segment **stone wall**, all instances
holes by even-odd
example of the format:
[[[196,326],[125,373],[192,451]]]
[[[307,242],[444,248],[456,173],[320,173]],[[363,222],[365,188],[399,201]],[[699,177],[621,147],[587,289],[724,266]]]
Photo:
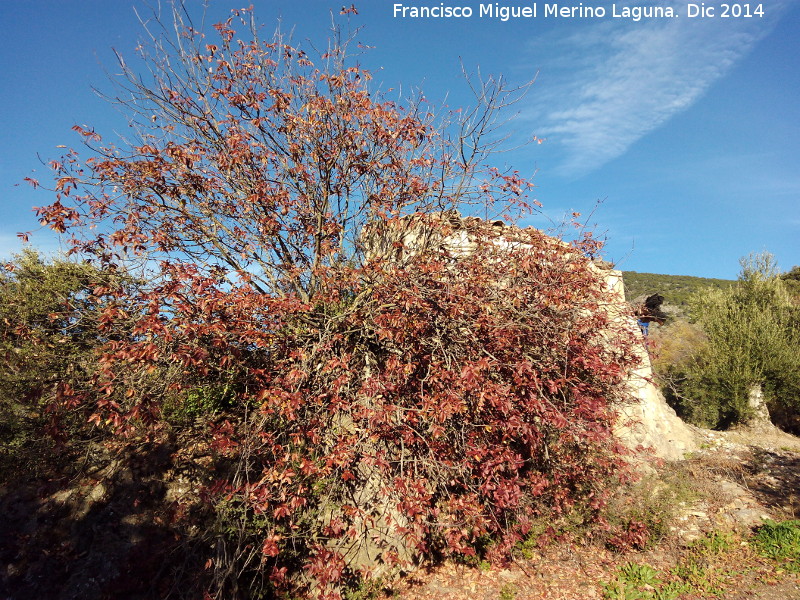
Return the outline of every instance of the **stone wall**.
[[[609,303],[607,308],[625,329],[631,331],[640,342],[635,349],[640,358],[640,366],[629,374],[629,386],[631,402],[624,406],[616,431],[626,446],[635,449],[641,446],[648,449],[651,456],[668,460],[678,460],[698,447],[696,436],[690,426],[683,422],[669,405],[653,381],[653,371],[646,345],[629,305],[625,300],[622,274],[603,261],[587,262],[588,268],[596,270],[607,283],[609,294]],[[419,252],[424,252],[431,247],[444,248],[454,257],[474,251],[473,228],[485,226],[486,222],[474,217],[463,217],[455,211],[432,215],[412,215],[388,225],[384,224],[381,229],[368,229],[364,242],[367,256],[384,258],[398,264]],[[496,244],[501,247],[518,248],[526,246],[519,242],[518,229],[501,221],[491,221],[491,227]],[[541,234],[542,238],[554,247],[569,246],[564,241]],[[430,220],[437,220],[437,227],[429,227]]]
[[[684,458],[687,453],[699,449],[698,439],[693,429],[680,419],[675,412],[667,403],[663,395],[653,381],[653,370],[646,344],[641,332],[625,301],[622,275],[620,271],[609,269],[606,274],[609,289],[618,304],[618,314],[614,317],[624,321],[626,327],[630,329],[641,343],[637,345],[635,349],[641,359],[640,366],[629,374],[629,385],[632,402],[623,408],[616,432],[628,447],[635,449],[640,446],[649,449],[651,456],[668,460],[679,460]]]

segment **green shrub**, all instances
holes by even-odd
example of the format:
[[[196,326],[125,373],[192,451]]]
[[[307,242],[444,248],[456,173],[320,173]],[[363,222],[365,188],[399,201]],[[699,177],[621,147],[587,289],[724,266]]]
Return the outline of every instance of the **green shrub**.
[[[18,474],[28,477],[44,472],[65,456],[65,448],[57,456],[52,454],[53,439],[44,433],[47,426],[54,433],[55,418],[58,417],[59,431],[70,434],[78,441],[83,435],[76,432],[86,430],[86,418],[58,399],[65,390],[77,390],[89,380],[96,367],[95,350],[103,340],[99,330],[99,316],[103,307],[108,305],[110,293],[133,283],[130,277],[115,271],[104,271],[90,264],[72,261],[59,257],[49,259],[29,248],[16,255],[0,269],[0,477],[7,480]]]
[[[516,587],[510,584],[504,584],[501,589],[499,595],[499,600],[512,600],[516,599],[517,591]]]
[[[800,305],[800,266],[794,266],[791,270],[781,275],[781,279],[789,292],[792,296],[795,303]]]
[[[96,313],[90,291],[101,282],[103,275],[91,266],[60,259],[48,261],[30,248],[11,260],[0,273],[0,353],[4,374],[0,382],[0,392],[5,400],[20,400],[46,394],[55,383],[78,371],[87,369],[87,359],[97,342],[95,317]]]
[[[675,325],[663,333],[662,338],[674,333],[674,339],[662,342],[661,356],[654,363],[668,399],[682,417],[699,425],[720,428],[748,421],[752,411],[748,401],[753,386],[761,386],[773,412],[794,412],[800,397],[800,357],[795,350],[800,344],[800,315],[776,270],[771,255],[763,253],[741,260],[742,270],[736,286],[725,290],[711,289],[696,294],[690,303],[694,324]]]
[[[723,553],[727,551],[732,547],[733,539],[730,533],[726,532],[722,532],[714,530],[708,533],[703,537],[695,541],[692,545],[692,550],[700,556],[715,556]]]

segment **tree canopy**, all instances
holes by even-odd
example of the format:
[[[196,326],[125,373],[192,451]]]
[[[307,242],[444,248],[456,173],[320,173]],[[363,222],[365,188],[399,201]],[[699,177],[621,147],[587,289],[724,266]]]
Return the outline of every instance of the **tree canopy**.
[[[108,302],[100,311],[98,367],[80,389],[55,400],[86,412],[90,421],[124,440],[152,440],[181,424],[169,416],[191,403],[192,415],[212,405],[202,434],[217,458],[218,482],[205,486],[197,502],[212,508],[216,525],[203,531],[214,539],[205,591],[218,597],[305,592],[334,599],[348,583],[433,555],[503,557],[530,531],[532,516],[561,514],[581,501],[595,517],[607,494],[605,482],[625,477],[620,446],[611,434],[628,369],[636,362],[629,333],[609,314],[607,285],[580,249],[535,231],[491,222],[495,215],[520,215],[535,205],[527,196],[533,184],[514,171],[499,171],[487,162],[496,140],[498,112],[517,94],[497,78],[476,82],[476,108],[437,116],[421,97],[406,102],[390,101],[370,87],[370,75],[350,53],[351,40],[336,30],[328,48],[316,54],[290,44],[282,34],[262,41],[250,10],[236,11],[209,40],[177,6],[174,37],[158,31],[140,49],[148,71],[140,75],[120,57],[123,79],[119,101],[130,118],[136,138],[111,146],[88,126],[75,127],[90,148],[86,159],[75,150],[53,163],[55,201],[37,210],[43,224],[72,236],[73,251],[105,268],[130,268],[137,260],[147,281],[138,290],[99,289]],[[461,220],[459,211],[478,213],[485,219]],[[469,251],[452,246],[460,238]]]

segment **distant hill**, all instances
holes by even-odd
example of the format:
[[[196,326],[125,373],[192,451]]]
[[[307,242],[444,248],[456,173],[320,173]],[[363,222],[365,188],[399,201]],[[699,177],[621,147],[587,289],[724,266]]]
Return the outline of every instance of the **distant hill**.
[[[641,273],[633,271],[623,271],[623,277],[626,300],[631,301],[641,296],[647,296],[657,293],[665,297],[665,303],[681,308],[686,307],[689,297],[695,292],[701,289],[710,287],[719,288],[725,288],[735,284],[735,280],[727,280],[678,275],[667,275],[648,273]]]

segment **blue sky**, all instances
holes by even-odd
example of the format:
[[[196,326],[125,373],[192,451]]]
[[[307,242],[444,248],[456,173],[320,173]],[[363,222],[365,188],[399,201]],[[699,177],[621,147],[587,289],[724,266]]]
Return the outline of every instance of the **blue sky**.
[[[509,150],[495,159],[535,178],[535,194],[546,212],[528,223],[543,227],[574,209],[588,215],[601,200],[590,221],[608,237],[607,257],[626,270],[732,278],[738,273],[738,258],[753,251],[771,251],[785,271],[800,260],[800,0],[774,0],[762,3],[764,17],[721,18],[722,3],[704,2],[717,10],[715,18],[688,18],[686,2],[639,2],[644,6],[672,7],[678,17],[633,20],[612,17],[611,2],[583,2],[584,6],[607,8],[605,18],[544,18],[545,3],[528,0],[498,1],[498,6],[537,6],[537,17],[502,20],[478,17],[480,2],[456,0],[443,5],[473,8],[472,18],[395,18],[394,1],[360,0],[351,24],[362,27],[357,39],[375,48],[361,58],[383,90],[422,88],[430,101],[456,107],[471,101],[460,69],[503,75],[513,84],[537,78],[528,95],[516,105],[511,142],[536,135],[546,142]],[[141,31],[134,9],[146,17],[148,3],[140,0],[2,0],[0,10],[4,31],[0,40],[1,100],[4,116],[0,137],[0,258],[21,248],[16,232],[34,230],[33,244],[51,251],[59,246],[55,237],[39,228],[30,207],[51,202],[48,194],[19,184],[26,175],[46,179],[47,169],[38,161],[59,156],[58,145],[78,145],[72,124],[92,125],[104,136],[127,129],[125,118],[92,91],[92,87],[111,90],[106,73],[115,73],[112,47],[131,58]],[[337,13],[343,4],[320,0],[255,0],[256,16],[271,31],[280,16],[284,30],[293,28],[295,39],[324,43],[332,9]],[[218,20],[238,4],[211,0],[209,21]],[[414,0],[405,6],[441,6],[442,1]],[[617,11],[634,3],[616,2]]]

